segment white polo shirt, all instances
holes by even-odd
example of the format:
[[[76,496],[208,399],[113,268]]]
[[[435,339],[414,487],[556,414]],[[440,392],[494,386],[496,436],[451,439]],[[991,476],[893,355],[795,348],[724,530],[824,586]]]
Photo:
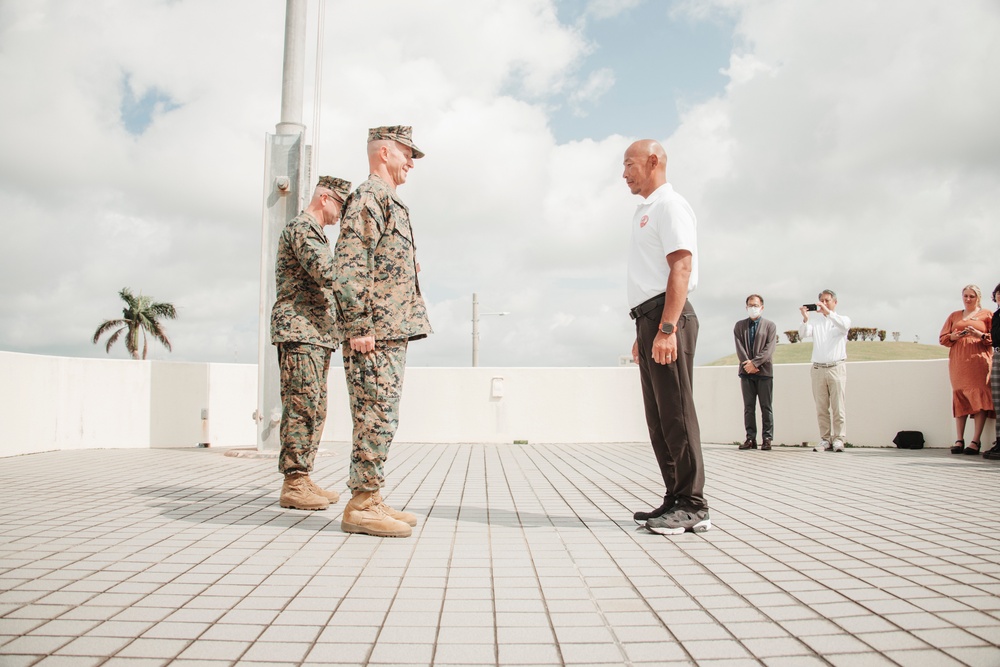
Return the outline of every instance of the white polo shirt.
[[[689,250],[692,256],[692,269],[688,286],[688,294],[695,290],[698,282],[698,259],[696,237],[696,217],[689,203],[672,189],[672,185],[665,183],[643,200],[637,207],[632,221],[631,240],[627,271],[627,295],[629,307],[632,308],[665,291],[670,272],[666,256],[678,250]]]

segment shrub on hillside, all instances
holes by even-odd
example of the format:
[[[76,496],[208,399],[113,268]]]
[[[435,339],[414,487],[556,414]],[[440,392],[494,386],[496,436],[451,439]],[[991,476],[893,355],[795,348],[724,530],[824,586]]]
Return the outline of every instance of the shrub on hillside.
[[[885,340],[885,331],[870,327],[853,327],[848,330],[847,339],[850,341],[855,341],[859,340],[866,341],[874,341],[877,337],[881,340]]]

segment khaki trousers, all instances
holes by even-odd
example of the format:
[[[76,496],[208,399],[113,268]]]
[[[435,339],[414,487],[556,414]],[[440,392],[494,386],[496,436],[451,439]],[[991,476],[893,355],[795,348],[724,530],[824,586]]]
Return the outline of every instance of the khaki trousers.
[[[835,440],[846,442],[846,364],[842,362],[830,367],[818,367],[814,365],[811,370],[812,389],[817,412],[817,417],[821,438],[831,443]]]

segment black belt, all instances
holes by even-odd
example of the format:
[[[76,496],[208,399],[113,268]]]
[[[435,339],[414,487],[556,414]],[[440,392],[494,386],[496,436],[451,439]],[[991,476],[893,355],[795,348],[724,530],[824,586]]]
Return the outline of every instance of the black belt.
[[[661,308],[665,302],[665,293],[664,293],[651,298],[635,307],[629,310],[630,319],[634,320],[651,312],[658,308]]]

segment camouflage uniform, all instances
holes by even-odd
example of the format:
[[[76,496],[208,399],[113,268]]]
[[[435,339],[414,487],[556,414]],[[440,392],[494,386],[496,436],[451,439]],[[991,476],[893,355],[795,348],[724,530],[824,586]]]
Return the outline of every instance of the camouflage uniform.
[[[332,348],[304,343],[283,343],[278,345],[282,404],[283,408],[280,429],[281,448],[277,467],[282,474],[293,472],[312,472],[316,453],[319,447],[327,413],[327,384]]]
[[[276,300],[272,309],[270,330],[271,342],[278,346],[281,392],[283,410],[280,428],[281,449],[278,462],[279,472],[311,472],[323,429],[327,411],[327,378],[332,351],[337,347],[340,337],[335,320],[335,303],[333,295],[334,263],[332,252],[321,223],[308,213],[302,213],[287,224],[280,236],[275,264]],[[324,176],[318,185],[332,190],[339,197],[346,197],[351,183]]]
[[[353,448],[348,486],[355,492],[379,490],[384,482],[383,466],[398,423],[398,411],[408,341],[426,337],[432,331],[417,279],[414,241],[407,207],[385,181],[373,174],[347,200],[336,247],[334,291],[338,306],[338,322],[342,333],[344,365],[353,418]],[[349,339],[363,336],[375,336],[376,350],[368,355],[351,350]]]
[[[353,351],[346,342],[343,348],[344,365],[353,423],[353,443],[348,486],[353,492],[378,490],[384,485],[384,464],[388,456],[388,450],[398,426],[398,411],[406,359],[407,339],[377,341],[375,351],[368,354]]]

